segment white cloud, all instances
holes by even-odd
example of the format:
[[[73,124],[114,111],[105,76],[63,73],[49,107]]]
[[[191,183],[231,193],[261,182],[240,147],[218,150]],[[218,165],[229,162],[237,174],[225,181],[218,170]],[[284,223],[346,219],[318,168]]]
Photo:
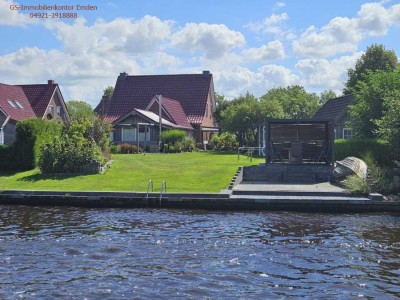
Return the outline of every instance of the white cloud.
[[[400,3],[385,9],[382,3],[367,3],[362,5],[356,17],[354,18],[337,17],[333,19],[326,25],[319,29],[311,25],[301,36],[298,40],[293,41],[292,46],[294,51],[298,56],[305,57],[320,58],[334,55],[338,53],[353,52],[357,50],[357,46],[360,41],[366,37],[370,36],[386,34],[391,25],[400,24]]]
[[[0,25],[19,26],[25,26],[29,24],[36,23],[37,23],[37,20],[33,18],[30,18],[29,15],[21,13],[17,10],[10,9],[15,5],[19,5],[18,4],[12,1],[8,0],[0,0]]]
[[[209,59],[217,59],[232,49],[241,46],[245,43],[245,38],[240,32],[231,30],[223,24],[189,23],[172,35],[172,46],[185,50],[192,51],[199,50],[204,53],[205,57]]]
[[[244,27],[246,27],[254,31],[259,32],[278,35],[282,33],[283,31],[281,27],[283,22],[287,20],[288,19],[288,15],[287,13],[283,13],[278,15],[274,14],[266,18],[260,22],[251,22]]]
[[[275,11],[279,10],[287,5],[283,2],[276,2],[273,7],[272,10]]]
[[[61,22],[46,22],[47,28],[54,30],[58,39],[63,42],[66,51],[75,54],[88,53],[94,51],[99,54],[107,55],[111,52],[118,51],[130,53],[141,53],[156,52],[162,48],[166,40],[171,34],[172,21],[163,21],[156,17],[150,16],[145,16],[138,21],[124,18],[117,18],[109,22],[100,19],[95,21],[93,25],[86,25],[86,20],[81,18],[76,20],[72,25]]]
[[[283,44],[279,41],[277,40],[269,43],[258,48],[252,48],[245,50],[242,52],[245,57],[250,60],[255,61],[265,61],[272,60],[281,59],[285,58],[285,52]]]
[[[119,72],[126,71],[132,74],[140,74],[141,70],[137,63],[122,53],[110,53],[107,58],[98,56],[94,53],[89,53],[81,55],[73,55],[57,50],[45,50],[37,48],[22,48],[17,51],[6,55],[0,56],[0,82],[12,84],[45,83],[49,79],[53,79],[60,84],[65,100],[76,99],[86,100],[95,106],[101,97],[102,92],[105,87],[111,84],[113,85]]]
[[[260,67],[259,71],[264,77],[267,82],[268,88],[271,88],[281,86],[288,86],[298,84],[300,84],[300,78],[296,75],[289,69],[283,66],[273,64],[271,65],[265,65]]]
[[[343,84],[347,79],[347,69],[354,67],[356,61],[361,56],[362,52],[357,52],[350,56],[343,56],[330,61],[326,59],[305,59],[298,61],[295,67],[300,73],[303,79],[303,82],[306,87],[322,90],[331,89],[339,93],[343,88]]]

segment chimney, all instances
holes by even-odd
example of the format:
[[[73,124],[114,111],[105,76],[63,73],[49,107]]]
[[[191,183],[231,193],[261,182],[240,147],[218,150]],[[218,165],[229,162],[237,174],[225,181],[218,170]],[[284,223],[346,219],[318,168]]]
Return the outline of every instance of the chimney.
[[[126,77],[129,75],[124,71],[122,74],[121,72],[118,78],[119,79],[123,80],[127,78]]]
[[[48,85],[52,85],[56,83],[55,82],[54,80],[48,80]]]
[[[210,71],[208,70],[204,70],[202,74],[203,74],[204,77],[206,77],[210,75]]]

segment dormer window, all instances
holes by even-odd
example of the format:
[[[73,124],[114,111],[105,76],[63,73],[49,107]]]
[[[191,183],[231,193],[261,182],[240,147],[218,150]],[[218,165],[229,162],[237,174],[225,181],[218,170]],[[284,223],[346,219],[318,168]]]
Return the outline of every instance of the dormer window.
[[[16,105],[21,109],[25,108],[22,106],[22,105],[19,101],[15,101]]]
[[[10,105],[11,107],[16,108],[17,108],[17,106],[14,102],[13,100],[9,99],[7,99],[7,101]]]

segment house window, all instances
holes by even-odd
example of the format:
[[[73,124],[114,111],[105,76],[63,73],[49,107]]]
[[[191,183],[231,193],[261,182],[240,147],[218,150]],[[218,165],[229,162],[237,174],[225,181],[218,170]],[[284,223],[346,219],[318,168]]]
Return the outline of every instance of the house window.
[[[17,106],[11,99],[7,99],[7,101],[10,105],[11,107],[16,108],[17,108]]]
[[[110,134],[109,139],[110,137],[110,142],[113,142],[114,140],[114,131],[111,131]]]
[[[122,128],[122,141],[127,142],[131,142],[136,141],[136,128]]]
[[[60,117],[61,117],[61,107],[60,106],[56,106],[57,116]]]
[[[343,138],[346,139],[352,139],[353,137],[352,129],[348,128],[344,128],[343,131]]]
[[[25,108],[22,106],[22,105],[19,101],[15,101],[16,105],[21,109]]]
[[[3,128],[0,128],[0,145],[3,145],[4,143],[4,133]]]

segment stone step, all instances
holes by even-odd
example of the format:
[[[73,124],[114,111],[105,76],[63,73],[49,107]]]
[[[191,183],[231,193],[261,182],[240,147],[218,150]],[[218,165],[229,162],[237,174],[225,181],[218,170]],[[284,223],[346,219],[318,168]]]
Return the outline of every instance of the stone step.
[[[325,201],[350,202],[350,201],[354,203],[357,202],[363,203],[371,201],[369,198],[365,197],[338,196],[328,195],[323,196],[301,195],[231,195],[230,199],[249,199],[261,201],[307,201],[317,203],[322,203]]]
[[[235,190],[235,188],[232,192],[232,196],[250,196],[248,197],[255,196],[301,196],[324,197],[347,197],[356,198],[361,196],[359,195],[353,195],[342,192],[336,192],[328,191],[330,192],[316,191],[289,191],[287,190],[283,191],[275,190],[277,191],[255,190]]]

